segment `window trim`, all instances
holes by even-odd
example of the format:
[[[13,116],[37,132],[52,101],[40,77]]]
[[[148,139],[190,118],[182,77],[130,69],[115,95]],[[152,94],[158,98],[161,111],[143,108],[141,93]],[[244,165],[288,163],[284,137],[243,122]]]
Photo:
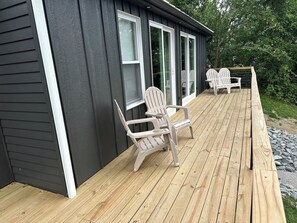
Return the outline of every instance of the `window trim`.
[[[194,59],[195,81],[195,86],[194,91],[191,95],[190,93],[190,89],[188,87],[187,92],[187,96],[183,98],[182,99],[182,105],[186,105],[196,97],[197,92],[196,87],[197,89],[197,63],[196,59],[197,51],[196,46],[197,48],[196,38],[195,36],[181,31],[180,33],[180,37],[182,37],[186,38],[186,54],[187,52],[186,59],[186,66],[187,78],[189,82],[190,72],[190,48],[189,39],[193,39],[194,41]]]
[[[135,23],[136,33],[135,32],[137,50],[136,51],[138,60],[130,61],[125,61],[121,58],[121,65],[138,64],[140,65],[140,72],[141,92],[141,99],[130,104],[127,104],[127,101],[125,97],[126,107],[127,111],[144,103],[144,99],[145,85],[144,62],[143,57],[143,43],[142,39],[141,22],[141,18],[122,11],[121,10],[117,10],[118,19],[117,22],[118,22],[120,18],[123,19],[130,21]],[[122,71],[123,79],[124,81],[124,75]],[[123,49],[119,49],[122,54],[121,50]],[[124,90],[125,92],[125,88],[123,85]],[[120,40],[120,35],[119,37],[119,42]]]

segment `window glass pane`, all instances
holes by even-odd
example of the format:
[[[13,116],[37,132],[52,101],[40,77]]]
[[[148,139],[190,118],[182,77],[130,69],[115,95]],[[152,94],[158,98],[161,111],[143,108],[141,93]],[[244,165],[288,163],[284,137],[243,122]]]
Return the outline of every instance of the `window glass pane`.
[[[166,92],[165,93],[166,99],[166,103],[168,104],[172,104],[172,96],[171,77],[171,66],[170,68],[171,63],[171,59],[170,44],[171,43],[170,34],[170,33],[165,31],[163,32],[164,46],[164,60],[165,78],[165,88]]]
[[[181,62],[182,70],[186,70],[186,39],[185,37],[181,37],[181,52],[182,60]]]
[[[150,27],[151,37],[152,60],[153,72],[153,84],[156,88],[157,87],[164,92],[163,70],[163,65],[162,38],[162,30],[158,28],[152,27]]]
[[[186,67],[187,59],[187,48],[186,50],[187,42],[187,38],[182,36],[181,37],[181,68],[182,66],[181,73],[181,82],[182,94],[182,98],[185,98],[187,96],[188,92],[188,80]]]
[[[125,87],[125,91],[126,101],[127,105],[129,105],[142,99],[141,81],[140,70],[140,65],[138,64],[123,64],[123,70]]]
[[[136,49],[137,51],[136,42],[136,23],[125,19],[119,18],[119,26],[120,40],[121,48],[122,60],[125,61],[133,61],[137,60],[137,56]]]
[[[189,57],[190,61],[189,60],[190,66],[190,73],[189,82],[190,94],[194,93],[195,91],[196,84],[195,81],[195,44],[194,39],[189,38],[189,53],[190,53]]]

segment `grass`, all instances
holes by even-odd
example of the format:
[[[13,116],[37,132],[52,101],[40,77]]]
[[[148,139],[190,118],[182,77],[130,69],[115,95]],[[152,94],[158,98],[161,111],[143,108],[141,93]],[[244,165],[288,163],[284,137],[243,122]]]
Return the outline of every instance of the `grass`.
[[[294,198],[290,197],[283,197],[283,200],[284,206],[287,222],[288,223],[296,223],[297,219],[297,209],[296,204],[297,206],[297,202]]]
[[[286,104],[288,103],[282,101],[276,100],[266,95],[261,95],[260,97],[264,113],[273,118],[279,119],[282,118],[292,118],[297,120],[297,106],[289,104]]]

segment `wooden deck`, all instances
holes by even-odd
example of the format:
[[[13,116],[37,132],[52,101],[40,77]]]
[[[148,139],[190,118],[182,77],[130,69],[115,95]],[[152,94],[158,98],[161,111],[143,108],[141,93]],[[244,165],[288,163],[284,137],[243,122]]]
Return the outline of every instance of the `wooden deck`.
[[[206,91],[189,104],[192,118],[195,138],[190,140],[190,133],[187,129],[180,132],[178,148],[180,167],[174,167],[171,153],[167,151],[153,154],[145,160],[137,173],[132,172],[134,160],[128,160],[130,149],[125,152],[77,189],[79,194],[73,199],[69,199],[62,196],[17,183],[12,184],[0,190],[0,222],[134,222],[227,222],[251,222],[251,217],[254,222],[285,222],[281,199],[277,196],[276,202],[272,202],[279,210],[270,210],[270,212],[278,212],[281,217],[271,220],[268,216],[275,216],[260,211],[267,211],[265,202],[268,201],[268,208],[276,208],[270,205],[265,189],[269,190],[272,185],[277,195],[279,190],[276,171],[265,172],[251,170],[251,159],[255,153],[251,153],[251,105],[251,90],[247,89],[240,90],[232,89],[232,93],[228,95],[224,91],[215,97],[211,91]],[[173,118],[177,118],[182,113],[178,112]],[[264,196],[265,200],[260,199]],[[267,181],[266,185],[263,179]]]

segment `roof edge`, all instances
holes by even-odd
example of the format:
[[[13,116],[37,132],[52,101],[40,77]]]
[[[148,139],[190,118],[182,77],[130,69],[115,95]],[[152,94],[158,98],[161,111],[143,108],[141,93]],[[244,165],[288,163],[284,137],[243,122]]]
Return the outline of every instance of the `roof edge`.
[[[196,23],[197,23],[198,27],[199,28],[200,28],[204,31],[205,31],[209,34],[211,35],[215,32],[209,28],[195,19],[190,16],[186,13],[172,4],[166,0],[160,0],[165,3],[173,9],[181,13],[186,17],[192,21]],[[150,3],[150,0],[149,1]]]

